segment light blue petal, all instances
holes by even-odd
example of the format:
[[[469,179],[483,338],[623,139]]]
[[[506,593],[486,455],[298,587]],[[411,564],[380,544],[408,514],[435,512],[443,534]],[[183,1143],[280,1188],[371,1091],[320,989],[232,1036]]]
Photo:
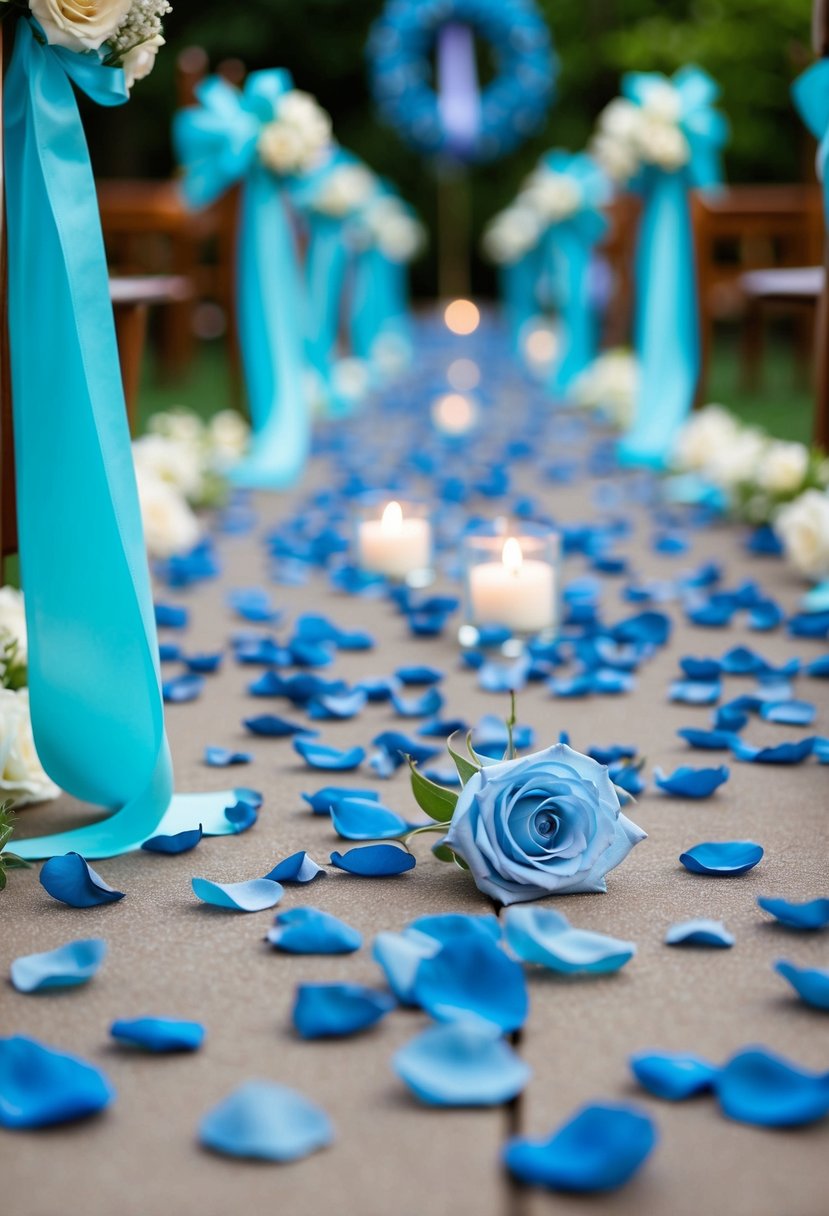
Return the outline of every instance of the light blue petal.
[[[311,882],[318,876],[326,874],[325,870],[319,865],[304,851],[300,851],[280,861],[264,878],[274,882],[304,884]]]
[[[394,812],[372,801],[353,799],[347,799],[336,803],[332,808],[331,816],[334,827],[340,837],[349,840],[378,840],[398,838],[410,830],[410,825]]]
[[[818,1009],[829,1011],[829,970],[802,968],[786,960],[778,960],[774,965],[774,970],[791,985],[804,1003]]]
[[[330,815],[333,805],[337,802],[348,799],[356,799],[360,801],[372,801],[379,802],[379,795],[375,790],[355,789],[340,787],[328,786],[311,794],[302,793],[302,797],[310,806],[314,814],[321,814]]]
[[[397,1000],[406,1005],[417,1005],[414,988],[417,970],[421,960],[437,954],[440,948],[439,941],[418,931],[410,928],[402,933],[382,932],[375,937],[372,949],[372,956],[384,972],[388,983]]]
[[[776,918],[779,922],[792,929],[810,931],[819,930],[829,926],[829,898],[821,898],[801,903],[791,902],[781,898],[757,897],[757,904]]]
[[[88,1062],[53,1049],[35,1040],[20,1036],[0,1039],[0,1127],[15,1129],[30,1129],[56,1125],[88,1117],[104,1109],[115,1098],[115,1092],[105,1075]]]
[[[276,948],[285,952],[297,954],[337,954],[352,953],[362,947],[362,936],[358,931],[332,915],[312,907],[299,907],[276,916],[274,927],[268,931],[267,940]]]
[[[692,873],[722,876],[737,876],[745,873],[757,865],[764,855],[763,847],[751,841],[730,841],[726,842],[707,842],[701,843],[682,853],[679,859],[682,865]]]
[[[440,1021],[454,1021],[472,1017],[490,1022],[504,1032],[516,1031],[525,1021],[529,1006],[525,976],[521,967],[484,934],[474,934],[450,939],[437,954],[421,961],[417,969],[414,985],[414,1000],[434,1018]]]
[[[292,1017],[295,1028],[302,1038],[346,1037],[375,1025],[389,1012],[396,1007],[396,1001],[389,994],[359,985],[332,983],[328,984],[302,984],[298,986]]]
[[[430,1027],[398,1051],[393,1058],[394,1070],[420,1100],[430,1105],[451,1106],[483,1106],[500,1105],[515,1098],[528,1083],[531,1074],[528,1066],[500,1036],[495,1028],[481,1023],[464,1020],[447,1025]]]
[[[261,911],[275,906],[283,896],[284,891],[279,883],[266,879],[255,879],[237,883],[223,884],[195,876],[191,881],[193,892],[201,901],[216,907],[237,911],[248,912]]]
[[[239,752],[216,746],[208,746],[205,750],[205,763],[212,767],[225,767],[250,763],[252,757],[249,753]]]
[[[293,738],[293,747],[310,768],[334,771],[351,771],[359,767],[365,757],[365,750],[358,746],[344,751],[314,743],[303,738]]]
[[[726,948],[734,946],[735,937],[727,930],[722,922],[704,918],[696,918],[671,925],[666,934],[665,943],[673,946],[686,944],[691,945]]]
[[[199,1139],[204,1146],[214,1151],[232,1156],[282,1162],[300,1159],[330,1144],[334,1137],[333,1127],[325,1112],[295,1091],[269,1081],[253,1080],[241,1086],[204,1116],[199,1126]]]
[[[204,688],[205,681],[203,676],[196,674],[183,674],[172,678],[162,683],[162,691],[164,702],[173,704],[188,703],[199,698]]]
[[[129,1020],[116,1020],[110,1027],[110,1035],[119,1041],[140,1047],[154,1053],[194,1052],[200,1048],[205,1038],[205,1027],[197,1022],[175,1019],[152,1017],[143,1017]]]
[[[695,768],[688,766],[681,766],[669,775],[665,775],[659,767],[654,770],[654,782],[661,789],[672,796],[699,799],[710,797],[716,790],[728,780],[730,775],[728,767],[723,765],[716,768]]]
[[[636,944],[585,930],[574,929],[563,915],[550,909],[514,906],[508,909],[504,918],[504,931],[507,942],[516,955],[525,962],[540,965],[563,974],[608,974],[620,970],[636,953]]]
[[[816,707],[813,703],[801,700],[789,700],[762,705],[760,711],[761,716],[764,720],[777,724],[800,726],[809,726],[814,720],[817,713]]]
[[[676,1053],[642,1052],[630,1057],[629,1062],[632,1071],[638,1082],[649,1092],[658,1097],[671,1101],[680,1101],[711,1089],[718,1070],[716,1066],[701,1058],[692,1055]]]
[[[18,957],[11,962],[10,976],[13,986],[20,992],[29,993],[85,984],[95,975],[107,953],[106,942],[98,938],[73,941],[51,951]]]
[[[337,852],[331,854],[331,862],[334,866],[351,874],[368,877],[398,876],[415,868],[416,862],[415,856],[403,849],[391,845],[380,844],[351,849],[344,854]]]
[[[124,897],[124,893],[111,888],[78,852],[70,852],[62,856],[53,857],[46,861],[40,871],[40,882],[49,894],[57,900],[75,908],[86,908],[116,902]]]
[[[740,1051],[726,1063],[715,1079],[714,1087],[721,1109],[728,1117],[744,1123],[773,1127],[799,1126],[821,1120],[829,1111],[829,1074],[807,1072],[761,1047]]]
[[[411,922],[408,929],[425,935],[443,944],[455,939],[465,937],[471,934],[481,934],[495,942],[499,942],[501,938],[501,925],[498,918],[491,914],[473,915],[458,913],[443,913],[422,916]]]

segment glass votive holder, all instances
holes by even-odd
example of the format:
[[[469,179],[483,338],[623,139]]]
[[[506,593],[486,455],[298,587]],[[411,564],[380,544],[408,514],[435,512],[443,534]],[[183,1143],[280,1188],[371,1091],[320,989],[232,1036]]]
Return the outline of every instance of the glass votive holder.
[[[433,557],[433,531],[428,505],[422,502],[393,496],[389,493],[366,496],[358,503],[354,521],[353,550],[355,563],[363,572],[382,575],[393,582],[402,583],[415,588],[428,586],[434,580]]]
[[[524,524],[519,532],[472,533],[464,539],[464,622],[459,632],[459,641],[464,648],[478,646],[483,630],[501,628],[510,634],[502,648],[505,654],[519,654],[529,638],[551,639],[557,634],[560,617],[560,534],[551,528],[530,532]]]

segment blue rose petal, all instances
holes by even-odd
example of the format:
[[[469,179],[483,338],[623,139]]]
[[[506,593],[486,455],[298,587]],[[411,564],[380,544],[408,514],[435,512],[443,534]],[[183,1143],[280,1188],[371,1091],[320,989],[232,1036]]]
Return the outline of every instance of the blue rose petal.
[[[161,603],[155,603],[154,610],[156,625],[160,628],[183,629],[188,626],[189,614],[186,607]]]
[[[806,674],[814,678],[829,678],[829,653],[812,661],[805,668]]]
[[[250,733],[261,736],[278,738],[315,735],[317,732],[301,723],[296,723],[273,714],[265,714],[243,719],[243,724]]]
[[[799,764],[813,754],[815,742],[813,736],[796,742],[791,742],[765,747],[756,747],[736,738],[732,745],[732,753],[740,760],[754,763],[775,764]]]
[[[276,948],[285,952],[297,954],[347,954],[359,950],[362,944],[362,936],[357,930],[331,915],[313,907],[298,907],[276,916],[274,927],[268,931],[267,940]]]
[[[230,807],[225,808],[224,815],[237,835],[250,829],[257,822],[258,816],[257,808],[245,799],[240,799]]]
[[[332,807],[331,816],[333,825],[336,831],[344,840],[367,841],[399,838],[411,829],[411,825],[394,812],[376,802],[354,798],[339,801]]]
[[[24,993],[40,992],[58,988],[71,987],[85,984],[97,973],[107,952],[106,942],[98,938],[73,941],[50,951],[15,958],[10,965],[10,980],[17,991]]]
[[[829,1110],[829,1074],[807,1072],[759,1046],[739,1052],[719,1071],[714,1083],[715,1092],[723,1113],[737,1121],[766,1127],[788,1127],[805,1125],[823,1119]]]
[[[720,661],[714,658],[696,658],[689,655],[680,659],[680,665],[688,680],[700,681],[711,683],[718,681],[723,670]]]
[[[65,855],[51,858],[44,863],[39,876],[41,884],[52,897],[72,907],[85,908],[116,902],[124,897],[124,893],[111,888],[78,852],[70,852]]]
[[[704,1059],[689,1054],[652,1052],[641,1052],[630,1057],[629,1062],[632,1072],[642,1087],[655,1096],[671,1101],[681,1101],[711,1089],[719,1069]]]
[[[295,750],[310,768],[333,771],[352,771],[358,768],[365,758],[365,752],[362,747],[356,746],[346,750],[340,750],[314,743],[302,738],[294,738],[292,742]]]
[[[719,700],[722,690],[719,681],[709,683],[698,680],[678,680],[671,683],[669,691],[669,700],[676,703],[706,706],[715,704]]]
[[[735,939],[722,922],[705,918],[696,918],[674,923],[669,927],[665,939],[665,943],[672,946],[687,945],[728,948],[734,945]]]
[[[428,686],[420,696],[410,697],[405,697],[393,691],[391,695],[391,701],[395,711],[399,717],[409,718],[422,717],[431,717],[437,714],[444,704],[444,699],[439,689],[433,686]]]
[[[430,1027],[395,1053],[393,1063],[394,1071],[423,1103],[440,1106],[487,1106],[500,1105],[513,1099],[524,1089],[531,1076],[530,1068],[499,1035],[496,1027],[464,1020],[450,1024]]]
[[[191,673],[198,674],[214,674],[220,669],[223,657],[222,651],[215,653],[204,653],[192,655],[184,658],[185,665]]]
[[[163,698],[166,703],[178,704],[191,702],[199,698],[204,688],[205,681],[203,676],[195,674],[183,674],[162,682],[162,689]]]
[[[412,854],[403,849],[388,844],[376,844],[352,849],[343,854],[334,851],[330,857],[331,863],[336,867],[350,874],[366,877],[384,877],[400,875],[415,868],[416,860]]]
[[[692,873],[728,877],[742,875],[756,866],[765,854],[762,846],[750,841],[730,841],[726,842],[703,842],[682,853],[679,859],[683,866]]]
[[[204,1116],[199,1127],[199,1138],[202,1145],[216,1152],[231,1156],[281,1162],[299,1160],[330,1144],[334,1137],[333,1127],[326,1113],[299,1093],[270,1081],[252,1080],[241,1086]]]
[[[774,970],[791,985],[804,1003],[818,1009],[829,1011],[829,970],[802,968],[786,960],[778,960],[774,965]]]
[[[292,1016],[294,1026],[301,1037],[307,1039],[347,1037],[374,1026],[396,1007],[396,1002],[390,994],[359,985],[338,983],[314,984],[298,985]]]
[[[310,701],[307,708],[309,716],[315,720],[350,720],[362,712],[367,702],[367,695],[365,691],[358,687],[347,693],[336,695],[322,695]]]
[[[87,1061],[53,1049],[35,1040],[21,1036],[0,1039],[0,1127],[12,1129],[31,1129],[61,1124],[88,1117],[101,1111],[113,1101],[115,1092],[105,1075]]]
[[[304,851],[299,851],[280,861],[269,873],[264,876],[268,880],[279,883],[306,884],[312,881],[317,877],[326,873],[324,869],[319,865]]]
[[[422,916],[411,922],[407,929],[427,936],[442,944],[471,935],[482,935],[494,942],[501,941],[501,924],[496,916],[489,914],[474,915],[458,913],[443,913]]]
[[[509,1142],[504,1153],[504,1162],[510,1173],[524,1183],[569,1192],[598,1192],[614,1190],[628,1182],[640,1169],[657,1143],[657,1130],[649,1115],[633,1106],[622,1104],[584,1106],[545,1143],[518,1137]]]
[[[829,898],[821,898],[801,903],[791,902],[781,898],[761,897],[756,898],[758,905],[777,919],[782,924],[795,930],[816,931],[829,926]]]
[[[396,670],[395,675],[404,685],[413,686],[426,686],[436,684],[443,680],[444,674],[441,670],[427,665],[402,666]]]
[[[525,1021],[529,1007],[526,980],[521,966],[484,935],[474,934],[449,940],[436,955],[422,960],[417,969],[414,985],[414,1000],[437,1021],[452,1021],[473,1016],[490,1022],[505,1032],[517,1030]]]
[[[209,746],[205,748],[204,759],[207,765],[213,767],[225,767],[250,763],[253,758],[250,753],[236,751],[216,746]]]
[[[191,881],[193,892],[199,900],[213,906],[234,911],[251,912],[261,911],[275,906],[283,896],[284,892],[280,884],[268,879],[255,879],[237,883],[223,884],[195,876]]]
[[[401,933],[381,932],[375,937],[372,948],[372,956],[381,968],[394,995],[403,1005],[417,1005],[414,991],[417,969],[422,959],[436,955],[441,947],[440,941],[410,927]]]
[[[254,587],[233,589],[228,594],[227,599],[230,606],[242,619],[255,623],[272,623],[277,621],[281,615],[279,611],[273,608],[270,595],[266,589]]]
[[[760,709],[761,716],[764,720],[777,724],[799,726],[809,726],[814,720],[817,713],[816,707],[813,703],[801,700],[789,700],[770,704],[764,703]]]
[[[200,1048],[205,1038],[205,1027],[200,1023],[186,1020],[152,1017],[144,1017],[136,1019],[116,1020],[110,1027],[110,1035],[119,1041],[143,1048],[148,1051],[160,1054],[180,1052],[194,1052]]]
[[[730,750],[736,738],[734,731],[719,729],[707,730],[696,728],[681,728],[676,733],[693,748],[703,750]]]
[[[708,798],[729,779],[729,768],[723,765],[716,768],[704,768],[698,769],[688,766],[680,766],[671,775],[666,775],[658,768],[654,770],[654,782],[660,789],[673,796],[697,799]]]
[[[308,803],[314,814],[323,815],[330,815],[335,803],[348,799],[355,799],[359,801],[372,801],[379,802],[379,794],[374,790],[356,789],[343,787],[327,786],[311,794],[302,793],[301,797]]]
[[[540,965],[562,974],[608,974],[620,970],[637,952],[634,944],[597,933],[573,928],[565,916],[550,909],[529,907],[510,907],[504,916],[504,930],[506,941],[515,954],[524,962]]]
[[[191,851],[200,843],[203,835],[202,825],[195,829],[187,829],[171,835],[160,834],[147,839],[140,845],[143,850],[159,854],[175,855]]]

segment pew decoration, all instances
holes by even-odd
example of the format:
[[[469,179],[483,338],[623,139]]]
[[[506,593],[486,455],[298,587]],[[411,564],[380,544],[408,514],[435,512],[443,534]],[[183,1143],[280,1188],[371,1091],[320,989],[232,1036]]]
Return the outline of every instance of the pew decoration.
[[[823,188],[824,212],[829,226],[829,59],[824,58],[817,61],[797,78],[792,87],[793,101],[803,121],[818,142],[816,162],[817,174]]]
[[[98,104],[115,105],[128,100],[128,82],[142,71],[118,40],[125,8],[106,6],[91,15],[85,8],[39,6],[56,19],[38,24],[26,10],[13,17],[13,46],[4,95],[8,245],[8,304],[20,553],[27,621],[27,673],[34,741],[46,775],[75,798],[113,810],[109,817],[81,828],[20,841],[15,852],[28,860],[76,850],[93,859],[134,849],[161,827],[168,833],[203,823],[218,833],[233,831],[223,812],[234,793],[174,797],[172,768],[165,732],[156,633],[94,181],[72,84]],[[166,10],[164,5],[133,4],[125,15],[141,30]],[[31,299],[50,301],[33,326]]]
[[[700,345],[693,237],[689,196],[691,188],[714,188],[721,183],[720,153],[728,134],[726,118],[714,108],[720,89],[710,76],[695,66],[686,66],[669,78],[657,73],[629,73],[622,79],[622,94],[601,112],[590,150],[612,179],[641,193],[643,200],[637,250],[635,344],[641,371],[633,426],[620,442],[618,453],[624,463],[665,468],[679,429],[693,404],[700,368]]]
[[[532,0],[390,0],[371,30],[367,49],[372,89],[382,118],[405,142],[425,156],[460,163],[490,162],[508,154],[543,125],[553,96],[557,66],[548,27]],[[489,44],[495,64],[495,76],[485,87],[480,88],[475,57],[475,37]],[[438,87],[432,88],[433,73]]]
[[[194,208],[205,207],[236,186],[241,185],[237,263],[237,312],[241,351],[253,431],[250,453],[229,473],[236,486],[278,490],[295,484],[306,464],[311,441],[311,414],[305,353],[306,331],[306,291],[296,249],[295,217],[290,200],[290,188],[295,179],[324,163],[331,153],[331,119],[310,95],[294,88],[289,72],[277,69],[251,73],[241,91],[217,76],[208,78],[196,88],[197,104],[177,112],[173,125],[174,144],[184,172],[183,189],[186,201]]]

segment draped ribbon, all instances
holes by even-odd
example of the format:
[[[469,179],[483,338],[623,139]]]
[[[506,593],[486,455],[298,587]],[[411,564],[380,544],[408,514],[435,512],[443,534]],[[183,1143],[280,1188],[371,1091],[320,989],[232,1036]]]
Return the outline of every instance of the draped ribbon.
[[[793,101],[803,121],[818,141],[816,164],[817,173],[823,187],[825,224],[829,227],[829,59],[821,59],[814,63],[796,79],[792,87]]]
[[[498,268],[499,291],[514,349],[519,357],[522,353],[522,339],[526,332],[526,327],[538,313],[537,291],[540,275],[542,251],[540,246],[529,251],[514,261],[500,264]]]
[[[574,381],[595,358],[597,345],[597,316],[591,286],[591,268],[594,248],[606,232],[607,222],[600,208],[609,198],[609,184],[604,174],[590,156],[555,150],[542,159],[542,167],[548,171],[569,178],[578,191],[580,202],[578,209],[558,222],[551,224],[544,237],[544,259],[553,284],[553,301],[558,313],[560,330],[557,354],[549,375],[548,386],[554,397],[565,399]]]
[[[91,859],[136,849],[150,835],[205,823],[206,830],[228,831],[224,811],[233,794],[172,797],[172,767],[165,734],[155,626],[94,181],[72,83],[101,105],[116,105],[128,100],[122,71],[104,66],[99,57],[44,44],[27,18],[18,22],[4,93],[5,157],[8,236],[8,292],[21,570],[25,591],[31,712],[37,750],[48,775],[70,795],[114,810],[110,818],[73,830],[15,842],[18,855],[39,859],[75,849]]]
[[[174,118],[173,134],[177,153],[184,170],[183,191],[188,204],[196,208],[208,205],[238,183],[242,183],[237,246],[237,311],[239,336],[253,431],[251,452],[229,475],[236,484],[253,488],[279,489],[295,483],[305,467],[310,448],[311,422],[305,366],[305,296],[285,187],[278,177],[261,163],[257,145],[263,127],[274,120],[279,98],[293,87],[289,73],[281,69],[251,73],[242,92],[216,76],[206,79],[196,89],[198,104],[181,111]]]
[[[640,366],[635,416],[632,428],[619,444],[618,454],[622,463],[663,467],[670,458],[680,428],[692,406],[700,371],[700,343],[694,246],[689,197],[691,187],[711,188],[721,182],[720,151],[727,137],[727,122],[712,106],[720,91],[714,80],[698,67],[685,67],[671,77],[680,101],[680,126],[691,150],[688,163],[673,173],[648,166],[637,183],[644,199],[636,261],[635,347]],[[623,78],[622,93],[629,100],[641,105],[650,90],[665,79],[656,73],[632,73]]]
[[[356,357],[371,363],[374,356],[377,342],[386,329],[393,307],[389,261],[376,245],[372,244],[360,250],[355,260],[351,286],[349,324],[352,351]]]

